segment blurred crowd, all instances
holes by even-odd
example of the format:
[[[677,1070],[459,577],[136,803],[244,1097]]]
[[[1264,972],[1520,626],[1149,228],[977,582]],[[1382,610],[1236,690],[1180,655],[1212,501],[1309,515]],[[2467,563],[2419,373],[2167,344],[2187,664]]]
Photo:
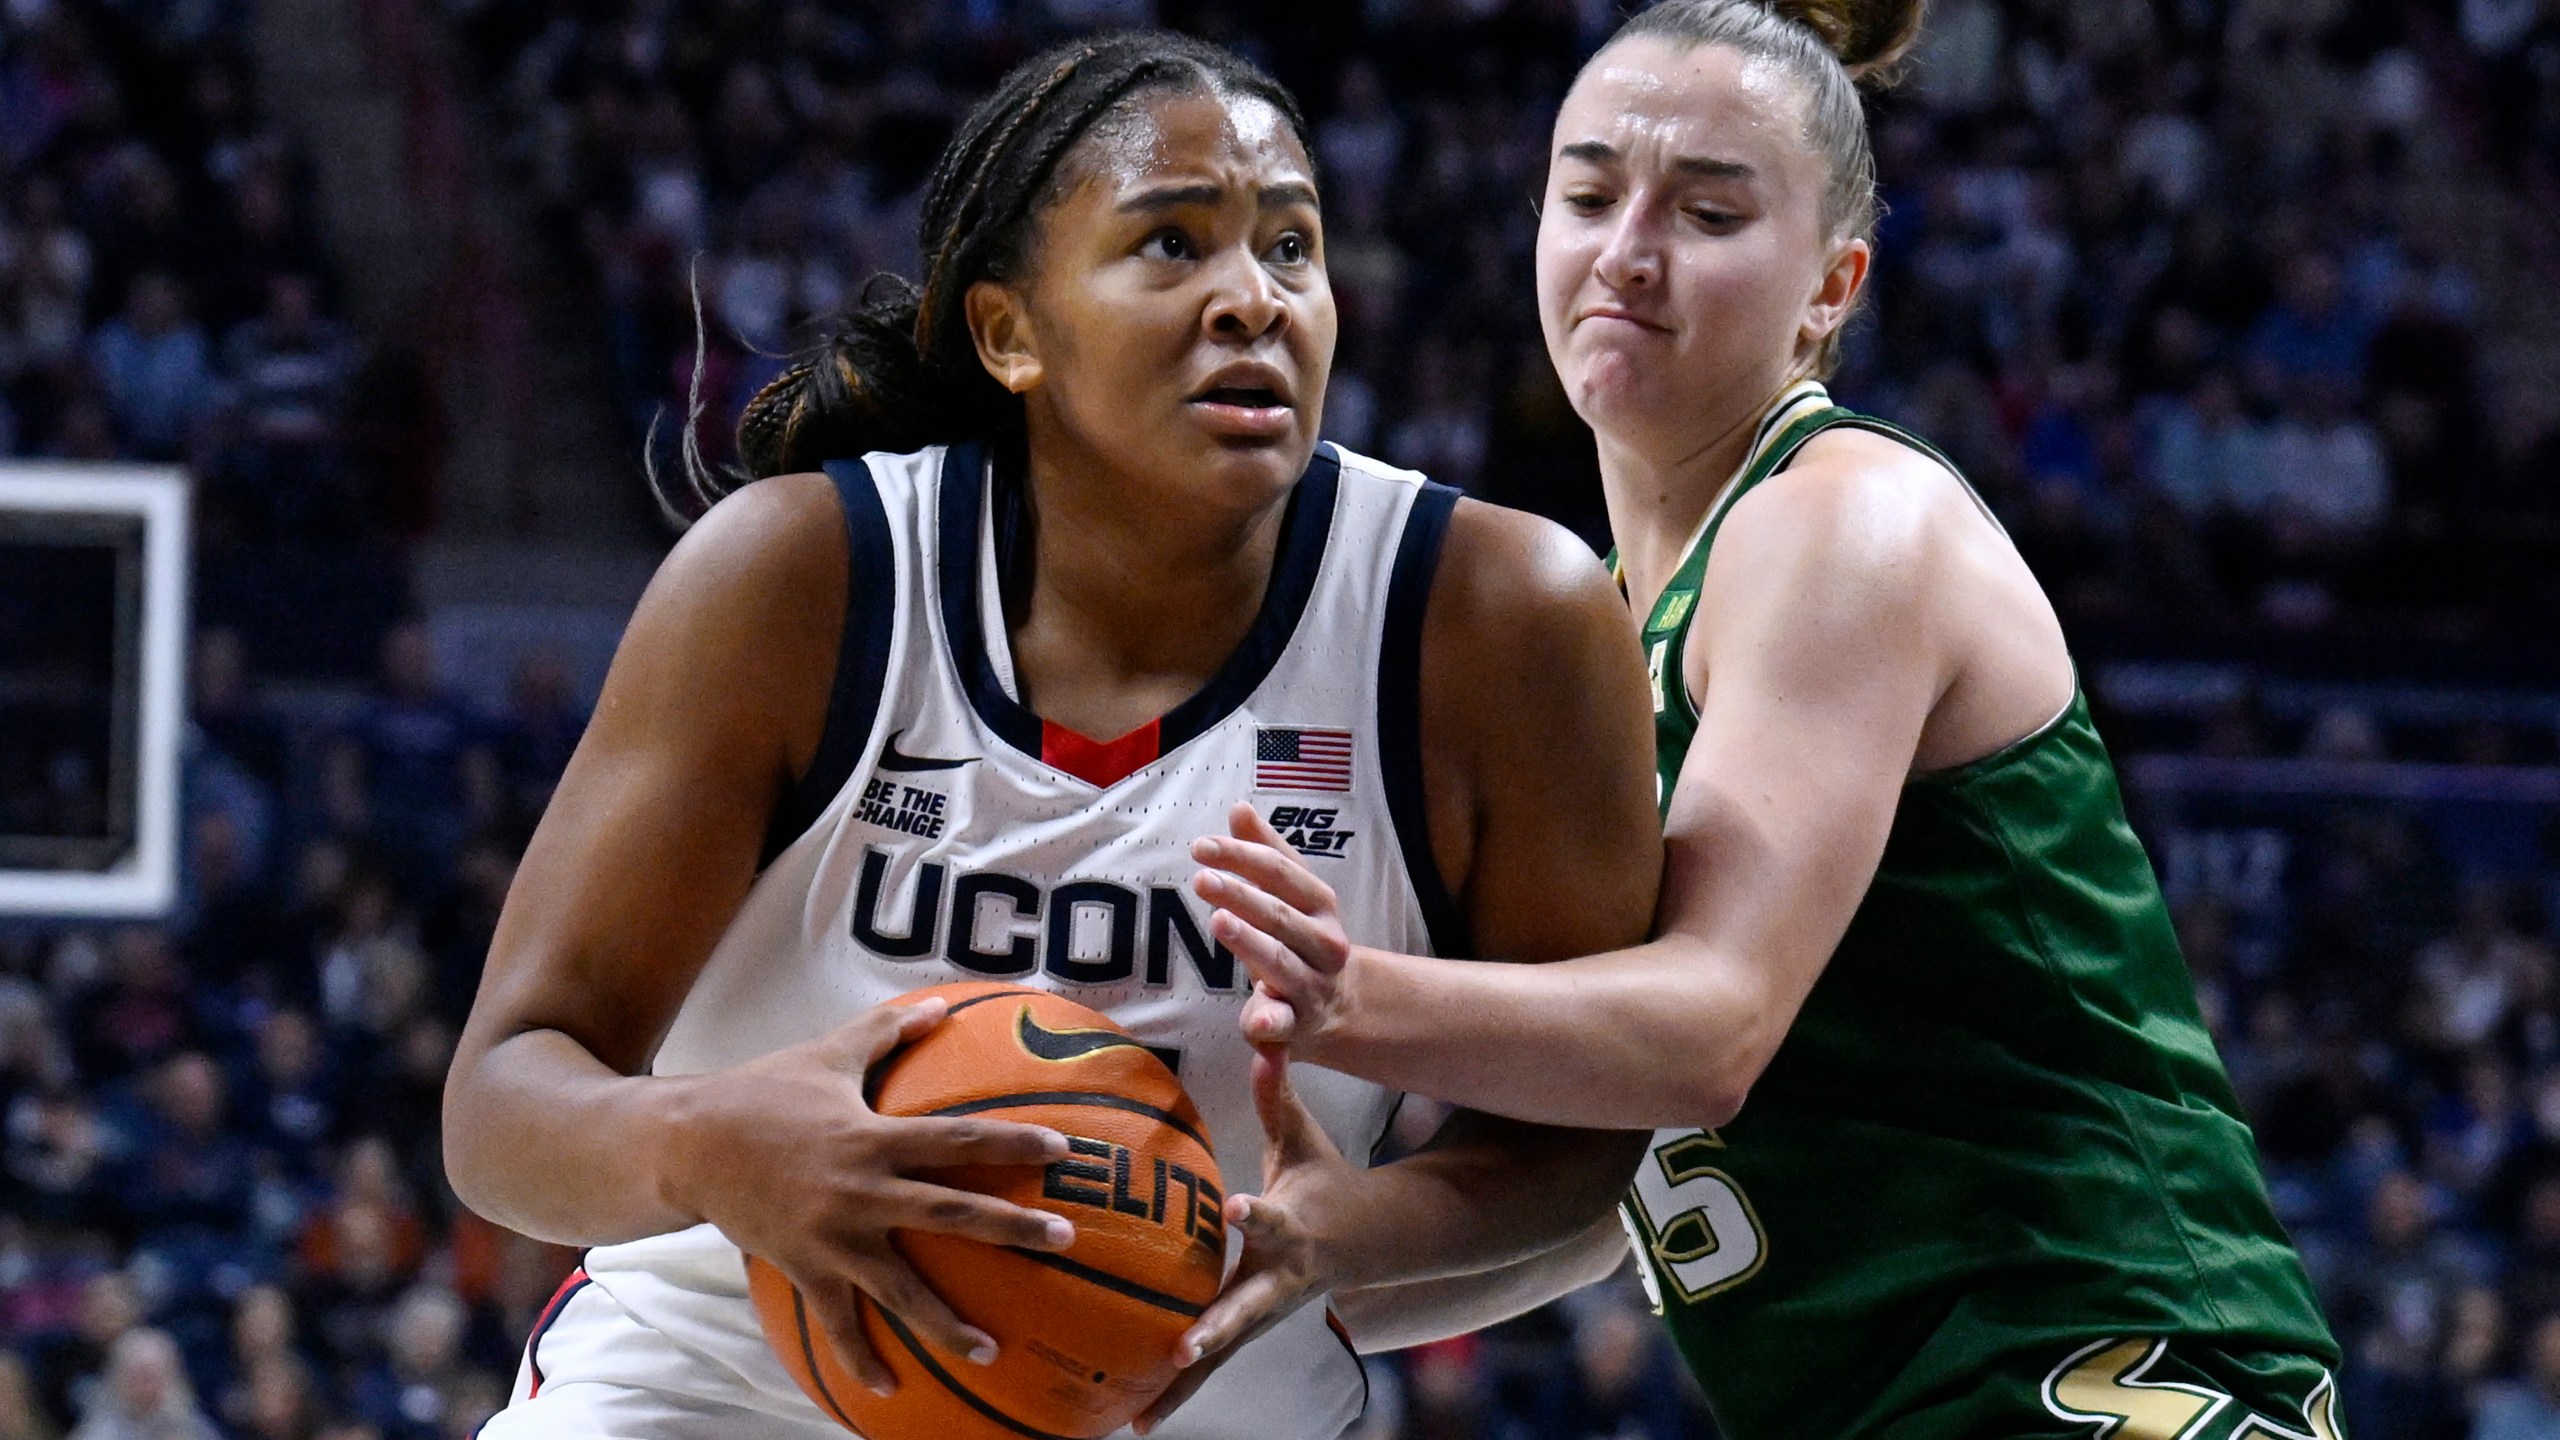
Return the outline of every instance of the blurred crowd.
[[[2444,634],[2520,629],[2554,613],[2560,499],[2543,483],[2560,446],[2540,409],[2494,404],[2479,354],[2498,313],[2509,196],[2492,136],[2560,135],[2535,86],[2560,83],[2560,27],[2535,0],[1939,0],[1910,82],[1876,107],[1886,204],[1873,303],[1839,386],[1847,398],[1919,425],[1969,467],[2084,628],[2295,630],[2384,617]],[[517,163],[596,291],[631,432],[684,415],[694,379],[696,290],[710,341],[700,377],[714,449],[740,403],[878,271],[913,274],[918,181],[957,116],[1005,66],[1047,40],[1090,25],[1162,21],[1225,40],[1260,58],[1307,101],[1326,203],[1330,270],[1346,321],[1325,422],[1334,438],[1599,534],[1589,447],[1543,360],[1527,279],[1549,122],[1562,89],[1619,11],[1606,0],[967,0],[890,4],[771,0],[552,0],[469,7],[468,31]]]
[[[278,706],[251,674],[238,636],[218,629],[197,637],[186,775],[188,852],[182,908],[168,925],[0,930],[0,1352],[0,1437],[160,1440],[220,1434],[247,1440],[459,1440],[503,1400],[517,1347],[573,1256],[503,1232],[463,1211],[444,1186],[438,1152],[440,1087],[517,854],[585,724],[562,669],[545,656],[525,660],[506,704],[489,714],[446,690],[426,630],[404,624],[385,637],[379,678],[357,699],[321,710]]]
[[[316,227],[307,164],[260,116],[246,44],[247,0],[30,0],[0,8],[0,456],[187,463],[198,477],[202,520],[213,540],[346,543],[417,507],[391,441],[367,430],[399,425],[414,403],[336,315],[339,281]]]
[[[2560,616],[2560,437],[2491,384],[2483,356],[2517,324],[2463,186],[2492,183],[2516,205],[2560,204],[2560,8],[2522,0],[1937,0],[1923,57],[1876,115],[1887,200],[1876,295],[1839,384],[1846,398],[1916,424],[1968,466],[2065,606],[2077,637],[2362,634],[2511,639]],[[374,677],[346,693],[278,683],[258,636],[211,628],[194,647],[183,909],[165,926],[0,926],[0,1440],[457,1440],[502,1399],[523,1336],[572,1257],[472,1218],[440,1176],[438,1086],[517,855],[584,723],[563,666],[535,653],[494,710],[457,699],[426,627],[384,634]],[[1545,365],[1525,280],[1549,115],[1617,7],[1582,0],[444,0],[512,162],[584,278],[634,443],[702,382],[710,441],[785,352],[881,269],[912,273],[916,185],[955,118],[1004,66],[1050,38],[1102,24],[1170,22],[1254,52],[1309,102],[1345,330],[1326,421],[1333,437],[1600,535],[1589,445]],[[2283,822],[2281,878],[2179,860],[2184,815],[2137,795],[2215,1031],[2264,1144],[2272,1183],[2346,1343],[2348,1424],[2366,1440],[2560,1440],[2560,833],[2487,850],[2419,806],[2307,805]],[[0,8],[0,452],[186,461],[199,476],[212,531],[203,584],[241,583],[229,543],[344,547],[423,523],[383,435],[403,382],[344,314],[304,166],[255,107],[242,0],[11,0]],[[1376,1362],[1364,1440],[1707,1440],[1713,1426],[1627,1277],[1485,1334]],[[2110,715],[2119,751],[2549,763],[2556,734],[2533,720],[2466,722],[2239,695],[2204,711]],[[695,376],[694,286],[709,339]]]

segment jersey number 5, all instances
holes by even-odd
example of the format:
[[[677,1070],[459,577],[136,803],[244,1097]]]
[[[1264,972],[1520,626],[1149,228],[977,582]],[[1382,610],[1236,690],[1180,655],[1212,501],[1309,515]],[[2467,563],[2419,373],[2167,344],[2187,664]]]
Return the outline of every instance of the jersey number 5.
[[[1626,1218],[1640,1261],[1639,1269],[1657,1307],[1664,1301],[1656,1277],[1669,1284],[1684,1302],[1692,1303],[1748,1280],[1760,1269],[1766,1255],[1766,1237],[1750,1204],[1733,1180],[1711,1162],[1724,1143],[1710,1131],[1690,1129],[1657,1131],[1653,1148],[1639,1168],[1629,1195]]]

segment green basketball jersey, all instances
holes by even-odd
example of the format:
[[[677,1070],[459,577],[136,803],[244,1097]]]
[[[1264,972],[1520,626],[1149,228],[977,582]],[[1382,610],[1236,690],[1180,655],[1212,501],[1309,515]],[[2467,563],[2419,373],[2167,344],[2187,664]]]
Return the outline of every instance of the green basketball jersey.
[[[2049,725],[1980,761],[1906,784],[1875,880],[1785,1042],[1729,1127],[1658,1133],[1626,1203],[1628,1226],[1672,1334],[1733,1440],[2001,1437],[2335,1436],[2334,1344],[2266,1194],[2250,1134],[2202,1021],[2153,871],[2126,820],[2112,765],[2078,693]],[[1836,425],[1869,428],[1937,453],[1887,424],[1832,406],[1820,386],[1804,385],[1772,412],[1742,473],[1719,499],[1643,630],[1654,679],[1659,770],[1666,807],[1697,726],[1681,659],[1712,542],[1734,500],[1781,471],[1809,438]]]

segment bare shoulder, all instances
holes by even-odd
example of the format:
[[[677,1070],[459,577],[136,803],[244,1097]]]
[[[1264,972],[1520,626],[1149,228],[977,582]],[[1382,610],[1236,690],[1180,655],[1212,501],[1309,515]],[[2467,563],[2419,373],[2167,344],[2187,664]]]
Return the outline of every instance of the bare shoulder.
[[[1430,603],[1435,629],[1447,622],[1449,634],[1500,650],[1559,643],[1580,647],[1621,632],[1631,643],[1633,632],[1624,601],[1596,554],[1571,532],[1549,520],[1520,511],[1469,499],[1460,501],[1452,515]]]
[[[1424,623],[1425,726],[1472,755],[1481,767],[1508,768],[1523,755],[1547,753],[1560,768],[1616,766],[1625,751],[1640,771],[1649,752],[1650,703],[1636,627],[1623,598],[1596,555],[1572,533],[1542,518],[1471,500],[1461,502],[1453,514]],[[1558,748],[1558,736],[1577,736],[1576,743]]]
[[[2040,725],[2069,697],[2074,680],[2066,641],[2052,608],[2020,554],[1959,478],[1930,455],[1881,434],[1844,428],[1819,435],[1791,467],[1734,503],[1717,541],[1698,604],[1700,620],[1683,668],[1693,695],[1708,693],[1706,678],[1725,660],[1737,661],[1762,684],[1875,701],[1917,725],[1912,766],[1925,771],[1978,758]]]
[[[1542,960],[1591,953],[1640,940],[1654,907],[1660,856],[1649,690],[1635,622],[1598,557],[1573,534],[1541,517],[1464,500],[1453,513],[1424,623],[1422,719],[1435,854],[1468,903],[1470,925],[1483,954]]]
[[[681,699],[687,714],[732,714],[753,728],[797,740],[819,727],[844,620],[850,545],[832,482],[820,474],[794,474],[759,480],[722,499],[686,532],[654,575],[626,634],[599,706],[599,718],[611,721],[620,700],[652,705]]]
[[[815,472],[777,476],[750,483],[714,504],[687,532],[666,558],[656,582],[723,592],[740,601],[788,600],[814,586],[841,593],[848,549],[840,502],[829,477]]]
[[[1883,435],[1842,427],[1815,437],[1791,466],[1734,503],[1718,537],[1700,609],[1712,612],[1732,597],[1778,593],[1900,609],[1931,593],[1963,550],[1999,537],[1959,478],[1928,455]]]

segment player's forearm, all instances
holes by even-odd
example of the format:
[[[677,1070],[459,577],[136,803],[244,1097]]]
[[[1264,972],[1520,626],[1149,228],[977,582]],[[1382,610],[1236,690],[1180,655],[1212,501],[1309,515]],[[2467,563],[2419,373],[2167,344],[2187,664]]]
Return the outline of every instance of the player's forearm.
[[[562,1032],[539,1029],[517,1033],[459,1061],[447,1088],[444,1135],[447,1170],[457,1193],[481,1215],[535,1238],[573,1245],[609,1244],[682,1228],[699,1220],[676,1200],[675,1151],[689,1080],[620,1075]]]
[[[1359,1187],[1358,1214],[1341,1227],[1334,1252],[1335,1289],[1349,1291],[1481,1273],[1530,1261],[1572,1240],[1610,1213],[1633,1172],[1647,1137],[1639,1133],[1560,1129],[1462,1113],[1416,1155],[1365,1172]]]
[[[1628,949],[1541,965],[1491,964],[1356,949],[1345,974],[1341,1016],[1311,1060],[1382,1083],[1491,1113],[1547,1124],[1631,1129],[1694,1125],[1712,1128],[1731,1119],[1792,1016],[1779,1014],[1758,974],[1677,933]]]
[[[1330,1302],[1360,1353],[1369,1354],[1410,1347],[1466,1334],[1508,1319],[1611,1275],[1627,1257],[1627,1242],[1614,1212],[1601,1217],[1562,1244],[1509,1265],[1479,1272],[1335,1293]]]

